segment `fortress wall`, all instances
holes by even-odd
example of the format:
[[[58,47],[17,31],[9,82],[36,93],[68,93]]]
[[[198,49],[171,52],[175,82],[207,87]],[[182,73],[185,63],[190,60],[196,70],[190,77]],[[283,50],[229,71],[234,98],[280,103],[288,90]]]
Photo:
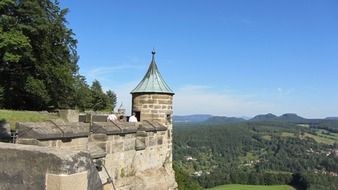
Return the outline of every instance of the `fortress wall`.
[[[101,182],[98,173],[93,164],[88,153],[76,151],[64,150],[35,146],[4,143],[0,143],[0,190],[11,190],[15,189],[26,190],[52,190],[56,189],[61,190],[71,190],[78,189],[80,190],[101,189]]]
[[[157,132],[145,132],[141,134],[134,133],[123,136],[117,135],[108,135],[105,143],[106,147],[105,149],[107,154],[104,160],[104,164],[118,189],[122,190],[127,189],[135,189],[162,190],[175,189],[176,185],[172,169],[171,156],[171,150],[169,146],[170,140],[168,137],[168,131],[159,131]],[[100,173],[101,178],[104,183],[108,176],[103,169]]]
[[[162,167],[165,162],[168,155],[168,141],[166,137],[166,131],[162,131],[157,133],[151,132],[147,132],[145,137],[139,137],[135,134],[129,134],[123,137],[119,136],[109,136],[109,137],[106,143],[106,149],[107,155],[105,161],[107,168],[113,175],[115,179],[118,179],[125,176],[130,176],[134,175],[139,172],[151,169],[158,168]],[[144,144],[143,150],[136,150],[136,142],[141,140]]]
[[[53,140],[40,140],[39,143],[40,146],[44,146],[48,147],[65,149],[82,150],[87,150],[88,138],[89,137],[81,137],[79,138],[71,138],[60,140],[61,139]]]
[[[61,139],[40,140],[29,138],[18,138],[16,143],[18,144],[35,145],[46,147],[54,148],[67,149],[83,151],[86,151],[87,149],[88,141],[88,137],[82,137],[78,138],[70,138],[61,140]]]
[[[55,125],[49,125],[45,123],[21,123],[17,125],[19,130],[18,144],[30,144],[39,146],[56,151],[71,150],[82,151],[86,151],[94,162],[102,162],[108,172],[103,168],[99,169],[98,173],[102,182],[108,188],[112,188],[108,180],[110,175],[115,185],[118,190],[131,190],[135,189],[152,190],[164,190],[175,189],[177,186],[175,181],[174,172],[172,168],[171,131],[170,132],[171,125],[164,126],[156,122],[145,121],[138,123],[114,122],[101,122],[93,123],[90,131],[87,125],[79,123],[61,123],[59,126]],[[86,137],[79,137],[79,135],[88,129]],[[50,180],[60,182],[66,180],[57,178],[57,180]],[[55,179],[54,175],[47,179]],[[42,139],[34,139],[35,136]],[[51,128],[47,131],[42,129]],[[74,134],[73,138],[69,135]],[[59,133],[62,129],[63,133]],[[65,132],[68,132],[68,136]]]

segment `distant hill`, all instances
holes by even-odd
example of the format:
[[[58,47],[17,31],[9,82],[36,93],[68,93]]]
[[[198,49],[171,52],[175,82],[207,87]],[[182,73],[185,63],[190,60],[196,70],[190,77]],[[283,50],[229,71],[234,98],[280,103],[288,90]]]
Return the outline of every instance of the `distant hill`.
[[[249,120],[252,121],[269,121],[273,120],[273,121],[277,119],[278,117],[276,115],[269,113],[268,114],[264,114],[258,115],[254,117],[251,119]]]
[[[269,113],[270,114],[266,114],[258,115],[251,119],[250,121],[278,121],[293,122],[297,123],[308,122],[309,120],[305,118],[301,117],[296,114],[292,113],[287,113],[280,116],[277,116],[273,114]]]
[[[278,117],[278,120],[281,121],[285,121],[294,122],[298,123],[305,122],[308,120],[304,118],[299,116],[296,114],[290,113],[286,113],[288,114],[284,114]]]
[[[288,122],[297,123],[318,123],[324,121],[338,121],[338,117],[328,117],[324,119],[310,119],[304,118],[294,113],[286,113],[280,116],[277,116],[271,113],[267,113],[269,114],[263,114],[257,115],[251,119],[242,117],[235,117],[219,116],[215,116],[208,114],[202,114],[184,115],[178,116],[180,115],[174,115],[173,118],[173,122],[184,122],[188,123],[193,122],[219,123],[237,123],[249,121],[251,122],[270,121]]]
[[[213,123],[234,123],[245,122],[246,120],[242,118],[232,117],[218,116],[215,116],[211,117],[204,122]]]
[[[338,117],[328,117],[326,118],[324,119],[326,120],[338,120]]]
[[[212,117],[213,117],[212,115],[208,114],[196,114],[192,115],[185,115],[181,116],[175,115],[173,117],[173,122],[203,122],[207,120]]]

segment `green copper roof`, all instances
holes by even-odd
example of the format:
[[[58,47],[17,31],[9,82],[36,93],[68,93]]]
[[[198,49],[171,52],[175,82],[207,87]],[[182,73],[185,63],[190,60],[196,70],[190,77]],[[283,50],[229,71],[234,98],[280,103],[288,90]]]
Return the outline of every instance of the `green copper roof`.
[[[173,92],[166,83],[163,79],[157,67],[155,60],[155,53],[153,50],[152,55],[152,60],[147,72],[142,80],[137,86],[134,90],[132,90],[131,94],[138,93],[157,93],[170,94],[174,94]]]

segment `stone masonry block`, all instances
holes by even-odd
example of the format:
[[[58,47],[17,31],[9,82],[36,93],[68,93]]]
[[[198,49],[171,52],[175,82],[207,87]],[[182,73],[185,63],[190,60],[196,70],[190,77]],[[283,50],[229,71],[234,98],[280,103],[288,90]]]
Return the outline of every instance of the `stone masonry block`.
[[[156,146],[156,139],[153,137],[149,137],[149,146]]]
[[[123,145],[123,149],[124,151],[135,150],[135,139],[125,139]]]
[[[40,145],[39,141],[35,139],[27,138],[20,138],[18,139],[17,139],[16,143],[18,144],[33,145]]]
[[[123,142],[119,142],[119,143],[112,144],[111,147],[111,153],[123,152]]]
[[[146,147],[146,140],[145,139],[147,138],[143,137],[139,137],[135,139],[137,140],[136,141],[135,150],[139,151],[140,150],[144,150]]]
[[[87,190],[88,188],[87,171],[83,172],[70,175],[66,175],[62,174],[61,175],[51,174],[47,174],[46,177],[46,190]]]
[[[92,134],[91,137],[92,140],[97,141],[107,141],[108,137],[106,134]]]
[[[158,145],[162,145],[163,143],[163,137],[162,136],[158,136],[157,139],[157,143]]]

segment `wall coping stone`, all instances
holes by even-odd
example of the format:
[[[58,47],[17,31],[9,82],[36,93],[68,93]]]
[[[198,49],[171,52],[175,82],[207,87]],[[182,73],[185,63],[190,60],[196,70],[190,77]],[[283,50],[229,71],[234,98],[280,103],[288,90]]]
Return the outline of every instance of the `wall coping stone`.
[[[93,122],[92,125],[90,123],[78,122],[66,122],[57,120],[59,121],[33,122],[20,122],[16,123],[16,127],[18,132],[18,139],[30,139],[45,140],[64,139],[86,137],[90,136],[90,133],[98,134],[115,135],[135,134],[139,131],[152,132],[162,131],[166,131],[167,127],[163,125],[159,122],[155,120],[151,121],[146,120],[141,122],[134,123],[117,121],[109,122]]]
[[[76,122],[53,121],[48,121],[46,122],[20,122],[16,123],[16,128],[18,132],[18,138],[31,138],[40,140],[53,139],[73,138],[76,137],[86,137],[89,135],[90,127],[90,123]]]

